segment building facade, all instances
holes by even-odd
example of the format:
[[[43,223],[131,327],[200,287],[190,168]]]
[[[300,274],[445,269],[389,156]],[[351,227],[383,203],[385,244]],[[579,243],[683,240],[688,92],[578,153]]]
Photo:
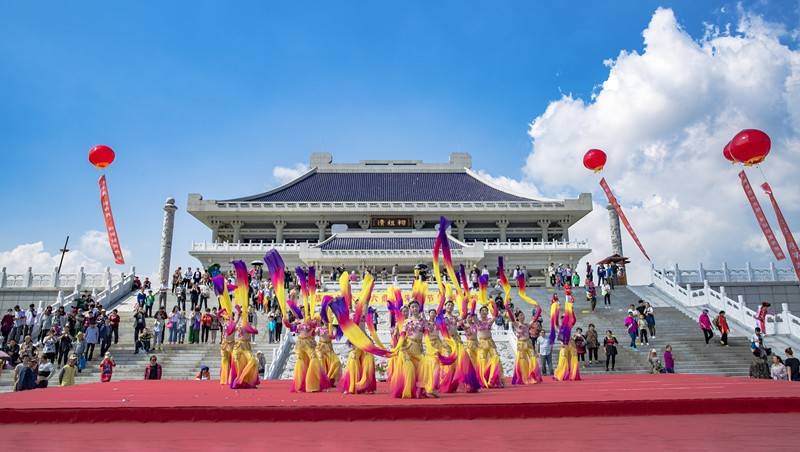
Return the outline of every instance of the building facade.
[[[187,211],[210,229],[210,241],[193,243],[190,253],[205,266],[215,263],[225,265],[232,259],[258,260],[270,248],[278,248],[288,265],[343,266],[347,268],[390,268],[395,265],[408,272],[415,264],[429,262],[440,216],[447,216],[453,222],[449,234],[455,262],[495,268],[498,255],[506,256],[507,267],[525,266],[536,279],[551,261],[574,265],[591,250],[586,242],[569,240],[569,228],[593,209],[591,195],[585,192],[576,199],[538,200],[512,193],[485,180],[471,170],[471,156],[463,153],[450,154],[449,162],[440,164],[415,161],[364,161],[354,164],[336,164],[329,153],[316,153],[311,155],[309,171],[291,182],[265,193],[229,200],[209,200],[198,194],[189,194]]]

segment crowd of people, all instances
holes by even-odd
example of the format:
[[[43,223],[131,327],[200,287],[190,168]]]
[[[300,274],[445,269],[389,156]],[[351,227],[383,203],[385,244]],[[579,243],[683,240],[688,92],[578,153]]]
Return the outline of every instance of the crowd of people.
[[[48,387],[50,380],[58,374],[59,385],[69,385],[74,383],[74,377],[94,361],[102,357],[101,362],[110,357],[109,350],[119,342],[119,332],[120,316],[116,309],[108,312],[95,302],[88,293],[83,293],[71,306],[47,307],[38,310],[33,303],[25,311],[19,306],[9,309],[0,321],[0,329],[3,339],[2,348],[4,365],[14,368],[14,388],[20,390]]]

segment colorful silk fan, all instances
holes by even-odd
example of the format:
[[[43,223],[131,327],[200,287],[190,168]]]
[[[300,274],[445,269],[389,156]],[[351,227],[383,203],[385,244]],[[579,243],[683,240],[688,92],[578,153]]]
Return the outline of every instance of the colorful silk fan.
[[[360,324],[361,319],[368,307],[372,296],[372,292],[374,288],[374,278],[371,273],[367,272],[362,282],[362,286],[358,296],[357,304],[355,308],[353,319],[356,324]]]
[[[354,347],[377,356],[392,357],[392,352],[379,347],[375,345],[359,326],[355,324],[349,316],[349,312],[344,298],[338,297],[329,305],[337,318],[339,325],[345,336]]]
[[[289,326],[288,317],[288,308],[286,299],[285,276],[285,265],[282,258],[277,250],[273,249],[266,253],[264,260],[268,268],[276,296],[283,319],[284,325]]]

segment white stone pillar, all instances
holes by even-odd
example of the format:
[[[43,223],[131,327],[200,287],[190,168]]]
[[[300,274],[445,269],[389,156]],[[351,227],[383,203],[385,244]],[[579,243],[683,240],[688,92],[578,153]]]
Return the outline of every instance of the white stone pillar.
[[[728,267],[726,262],[723,262],[722,265],[723,278],[723,282],[729,282],[729,280],[730,276]]]
[[[219,220],[213,219],[210,221],[212,234],[211,243],[215,243],[219,241],[219,230],[222,224],[223,223]],[[173,226],[174,224],[174,219],[173,221]],[[173,204],[174,206],[174,201]]]
[[[59,276],[58,267],[56,266],[53,271],[51,279],[51,286],[54,288],[58,288],[59,284]]]
[[[77,292],[83,288],[85,284],[85,274],[84,267],[80,267],[78,275],[76,279],[76,292]]]
[[[562,241],[565,242],[569,242],[569,229],[570,223],[571,223],[569,219],[565,219],[558,222],[562,229]]]
[[[467,224],[467,221],[462,219],[456,219],[453,223],[457,228],[458,239],[463,242],[465,239],[465,228]]]
[[[105,272],[105,288],[109,290],[110,291],[112,284],[112,278],[111,274],[110,267],[107,266]]]
[[[25,275],[24,287],[28,288],[32,287],[33,281],[32,267],[28,267],[26,272]]]
[[[233,229],[233,243],[240,243],[241,241],[241,230],[244,223],[242,220],[232,220],[230,223]]]
[[[507,228],[509,224],[509,220],[505,218],[502,218],[497,221],[496,222],[497,227],[498,225],[500,236],[500,242],[506,242],[507,240]]]
[[[676,285],[680,285],[682,281],[682,279],[680,276],[680,271],[677,263],[675,263],[673,268],[674,274],[674,281]]]
[[[550,220],[545,219],[543,220],[538,220],[537,223],[541,229],[542,238],[542,242],[544,243],[549,241],[548,233],[548,229],[550,222]]]
[[[777,273],[777,270],[774,264],[775,263],[771,261],[769,265],[771,277],[772,282],[773,281],[779,281]]]
[[[617,254],[623,257],[622,239],[619,215],[610,203],[607,207],[609,218],[610,231],[612,250],[612,254]]]
[[[286,228],[287,223],[285,220],[279,219],[272,222],[276,230],[276,238],[274,242],[279,243],[283,242],[283,233],[285,226]]]
[[[750,262],[746,262],[746,266],[747,280],[748,282],[752,282],[754,278],[753,277],[753,271]]]
[[[706,279],[706,275],[705,270],[702,263],[699,263],[699,276],[701,281],[705,281]]]
[[[2,267],[2,269],[0,269],[0,288],[2,288],[6,287],[7,283],[7,272],[6,267]]]
[[[174,220],[177,209],[174,198],[168,198],[163,208],[164,212],[163,218],[162,229],[159,268],[159,290],[164,287],[168,287],[170,279],[171,254],[174,231]],[[216,222],[217,226],[212,226],[213,236],[213,241],[216,242],[216,236],[220,222],[213,220],[212,225]],[[132,273],[136,270],[132,268]]]
[[[326,230],[329,223],[327,220],[317,220],[315,223],[318,228],[318,242],[323,242],[326,238]]]

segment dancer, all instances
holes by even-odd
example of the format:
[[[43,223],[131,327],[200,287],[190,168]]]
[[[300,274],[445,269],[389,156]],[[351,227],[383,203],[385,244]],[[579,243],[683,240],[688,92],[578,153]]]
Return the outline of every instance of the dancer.
[[[494,315],[489,317],[489,308],[486,306],[482,306],[479,311],[479,316],[475,324],[477,329],[478,345],[478,350],[477,357],[479,376],[483,388],[501,388],[504,386],[503,381],[503,369],[491,331],[495,319],[497,315],[496,306],[492,303]]]
[[[257,387],[260,382],[258,371],[258,361],[251,348],[251,337],[259,332],[249,324],[249,303],[248,296],[249,290],[247,268],[243,261],[239,260],[232,262],[236,275],[236,287],[234,294],[236,304],[235,309],[238,318],[231,322],[237,334],[231,355],[229,384],[232,389],[247,389]]]
[[[341,381],[341,385],[342,391],[346,394],[355,394],[374,393],[377,388],[377,383],[375,373],[375,360],[372,354],[357,347],[351,343],[351,348]],[[374,342],[381,348],[385,348],[380,342],[374,328],[374,310],[369,307],[366,316],[362,317],[359,326],[362,332],[367,327]],[[322,305],[325,306],[324,300]]]
[[[506,304],[506,309],[512,324],[513,330],[517,338],[516,357],[514,374],[512,380],[512,384],[517,385],[535,384],[542,382],[542,375],[538,365],[538,361],[535,354],[535,350],[531,341],[530,334],[530,325],[525,323],[525,315],[521,310],[515,317],[508,304]]]
[[[220,272],[220,267],[217,263],[208,268],[209,275],[211,275],[215,293],[218,298],[219,307],[218,316],[220,320],[222,340],[220,350],[221,363],[220,368],[220,385],[229,385],[231,356],[235,345],[235,324],[232,320],[231,316],[233,310],[227,284],[224,277]]]
[[[321,364],[322,370],[326,375],[331,387],[335,387],[341,373],[341,363],[333,348],[332,337],[335,335],[332,326],[327,322],[327,315],[319,320],[320,322],[316,330],[316,334],[318,338],[316,349],[317,356]]]
[[[768,302],[764,301],[761,304],[757,312],[756,318],[757,320],[757,326],[760,328],[763,335],[767,337],[766,322],[766,318],[768,314],[768,308],[772,305]]]
[[[559,354],[559,360],[556,368],[554,372],[554,379],[558,381],[574,381],[581,380],[579,368],[579,364],[575,340],[572,336],[572,328],[576,322],[576,317],[574,311],[574,297],[572,297],[571,289],[571,285],[565,285],[564,289],[565,293],[565,299],[564,316],[558,336],[561,343],[561,348]],[[555,296],[553,300],[558,300]],[[553,311],[551,307],[551,316]]]
[[[440,392],[455,393],[462,384],[467,392],[477,392],[481,386],[475,364],[461,338],[458,330],[459,326],[464,327],[465,323],[453,313],[454,305],[453,300],[448,300],[445,305],[445,312],[439,326],[442,336],[447,338],[446,342],[450,349],[450,353],[455,356],[455,363],[441,367]],[[477,358],[477,330],[475,330],[473,341]]]

